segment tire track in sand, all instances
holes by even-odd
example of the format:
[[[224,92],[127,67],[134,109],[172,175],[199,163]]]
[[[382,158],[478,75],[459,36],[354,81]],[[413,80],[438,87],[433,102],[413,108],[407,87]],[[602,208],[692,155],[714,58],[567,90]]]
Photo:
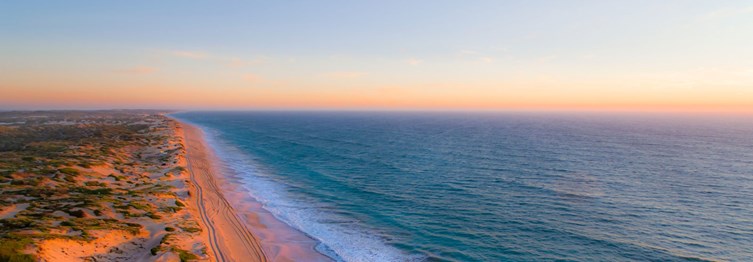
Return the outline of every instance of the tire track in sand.
[[[190,179],[195,187],[197,192],[196,203],[202,222],[208,230],[209,238],[209,244],[212,251],[216,260],[224,262],[226,260],[222,252],[219,248],[217,243],[216,230],[214,226],[206,213],[206,209],[204,205],[203,190],[202,188],[196,180],[194,171],[191,164],[190,157],[186,157],[188,169],[190,174]],[[186,146],[186,153],[188,156],[188,150]]]
[[[222,262],[231,261],[254,261],[267,262],[266,256],[256,237],[250,232],[245,223],[241,221],[233,208],[223,195],[213,176],[208,158],[203,143],[200,139],[201,133],[196,127],[184,125],[184,139],[186,154],[186,159],[191,182],[195,186],[197,193],[196,203],[202,222],[207,229],[209,237],[208,241],[215,259]],[[235,244],[240,244],[243,249],[236,245],[228,244],[228,239]],[[218,230],[222,225],[226,225],[225,230]],[[195,145],[199,150],[191,150]],[[195,158],[199,161],[190,161]],[[208,199],[211,203],[206,203]],[[211,207],[207,209],[207,204]],[[190,132],[190,135],[185,132]]]

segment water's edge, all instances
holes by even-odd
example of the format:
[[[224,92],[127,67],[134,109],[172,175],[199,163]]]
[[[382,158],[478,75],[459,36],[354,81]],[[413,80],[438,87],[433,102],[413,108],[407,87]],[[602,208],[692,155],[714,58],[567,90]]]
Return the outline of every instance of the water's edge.
[[[220,138],[220,131],[208,127],[196,124],[204,132],[206,142],[220,161],[225,173],[235,177],[252,199],[246,200],[260,203],[263,211],[258,214],[270,214],[275,220],[268,219],[265,224],[273,227],[276,221],[280,221],[292,229],[316,241],[314,248],[317,252],[335,261],[422,261],[425,257],[406,254],[402,251],[389,245],[375,233],[360,226],[347,227],[338,225],[337,221],[346,221],[342,224],[359,224],[355,221],[319,211],[322,207],[315,203],[310,203],[294,199],[285,194],[285,184],[269,179],[259,169],[260,163],[253,161],[248,153],[240,150],[231,143]]]
[[[222,150],[224,144],[217,136],[218,131],[186,119],[171,114],[167,116],[181,123],[194,126],[202,131],[202,137],[214,159],[215,165],[219,172],[217,179],[224,191],[225,196],[243,221],[260,241],[263,248],[269,253],[275,254],[275,250],[285,249],[289,251],[293,249],[293,254],[287,254],[294,260],[303,259],[310,261],[345,261],[320,240],[313,236],[295,227],[276,215],[267,208],[256,196],[248,184],[253,183],[253,179],[241,177],[238,168],[233,166],[228,158],[228,150]],[[266,228],[258,228],[250,225],[249,219],[257,219]],[[248,166],[248,170],[254,170],[254,166]],[[315,255],[309,254],[305,251],[316,253]]]

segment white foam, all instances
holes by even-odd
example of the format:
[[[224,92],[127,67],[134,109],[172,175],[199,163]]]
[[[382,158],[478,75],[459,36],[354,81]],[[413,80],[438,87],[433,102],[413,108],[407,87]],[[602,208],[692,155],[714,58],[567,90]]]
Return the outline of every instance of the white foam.
[[[426,259],[420,256],[409,255],[394,247],[387,244],[380,238],[368,230],[361,222],[339,216],[325,206],[313,202],[294,198],[285,190],[288,186],[258,168],[260,166],[249,155],[237,147],[219,138],[219,131],[205,127],[201,127],[205,132],[207,142],[224,165],[241,178],[244,186],[252,197],[262,204],[263,208],[271,213],[278,219],[322,243],[315,248],[320,252],[338,261],[418,261]]]

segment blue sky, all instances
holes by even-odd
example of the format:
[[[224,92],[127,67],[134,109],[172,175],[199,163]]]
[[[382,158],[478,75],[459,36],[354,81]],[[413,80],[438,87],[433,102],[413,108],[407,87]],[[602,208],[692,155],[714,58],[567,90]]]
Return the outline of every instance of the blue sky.
[[[637,94],[655,96],[652,101],[640,101],[639,95],[621,105],[660,104],[661,97],[685,92],[675,88],[679,85],[693,86],[695,94],[682,104],[692,107],[704,94],[721,99],[751,95],[753,56],[753,1],[295,1],[233,2],[183,1],[3,1],[0,5],[0,55],[5,58],[0,66],[17,97],[33,101],[33,93],[22,94],[15,90],[37,89],[55,93],[70,90],[71,86],[40,83],[40,77],[69,81],[74,86],[87,86],[82,92],[104,92],[108,83],[127,89],[162,88],[211,89],[214,82],[227,92],[240,90],[238,96],[265,93],[254,88],[272,88],[280,91],[274,97],[309,95],[312,89],[341,94],[377,95],[374,90],[396,88],[417,98],[437,88],[447,96],[430,98],[438,106],[463,89],[471,92],[459,106],[473,107],[472,100],[483,97],[513,95],[537,105],[547,105],[549,98],[536,102],[536,95],[518,89],[543,89],[563,94],[583,93],[582,105],[599,97],[588,97],[598,86],[614,91],[607,101],[637,88]],[[110,76],[104,72],[141,72],[141,80]],[[505,107],[512,103],[501,97],[496,101],[485,101],[481,107]],[[308,106],[327,105],[325,97],[304,103]],[[134,105],[158,105],[158,101],[142,101],[133,97]],[[636,79],[636,85],[623,85],[627,79]],[[206,86],[186,85],[189,80]],[[123,81],[133,83],[133,87],[122,85]],[[410,103],[400,102],[399,106],[410,107]],[[202,106],[191,99],[190,106]],[[296,107],[294,100],[284,105]]]

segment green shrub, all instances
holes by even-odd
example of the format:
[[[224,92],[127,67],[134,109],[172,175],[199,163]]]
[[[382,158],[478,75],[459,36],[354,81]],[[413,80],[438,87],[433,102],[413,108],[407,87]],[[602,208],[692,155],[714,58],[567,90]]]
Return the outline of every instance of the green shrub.
[[[78,192],[86,194],[95,195],[108,195],[112,194],[112,190],[111,188],[107,188],[89,189],[80,187],[78,188],[73,189],[74,192]]]
[[[191,233],[200,232],[201,230],[200,228],[188,227],[181,227],[181,228],[183,231]]]
[[[34,221],[28,218],[12,218],[8,219],[0,219],[0,225],[3,230],[7,230],[20,229],[31,227],[35,225]]]
[[[152,247],[154,248],[150,249],[150,252],[152,256],[156,256],[159,251],[160,251],[160,247],[158,246],[156,247]]]
[[[66,175],[64,178],[65,181],[73,183],[77,181],[76,180],[74,176],[70,175]]]
[[[95,181],[89,181],[85,182],[85,185],[88,186],[99,186],[104,187],[108,185],[106,184],[101,182]]]
[[[173,250],[174,251],[178,253],[179,257],[181,262],[186,262],[190,260],[194,260],[198,258],[197,256],[185,250],[184,250],[177,248],[174,247]]]
[[[167,206],[168,207],[164,207],[160,208],[161,211],[171,213],[175,213],[183,209],[181,207],[177,207]]]
[[[170,232],[176,231],[175,230],[175,228],[171,227],[165,227],[165,231]]]
[[[79,171],[73,168],[65,167],[67,168],[64,168],[58,169],[58,171],[64,174],[70,175],[74,175],[74,176],[79,174]]]
[[[67,212],[72,216],[79,218],[83,218],[86,214],[83,210],[80,209],[76,210],[71,210]]]
[[[129,203],[128,206],[133,207],[135,209],[137,209],[145,211],[149,211],[151,209],[148,205],[136,202],[131,202],[133,203]]]
[[[23,239],[19,240],[6,238],[0,238],[0,261],[17,262],[33,262],[38,260],[32,255],[22,253],[20,252],[27,247],[31,243],[31,239]]]

